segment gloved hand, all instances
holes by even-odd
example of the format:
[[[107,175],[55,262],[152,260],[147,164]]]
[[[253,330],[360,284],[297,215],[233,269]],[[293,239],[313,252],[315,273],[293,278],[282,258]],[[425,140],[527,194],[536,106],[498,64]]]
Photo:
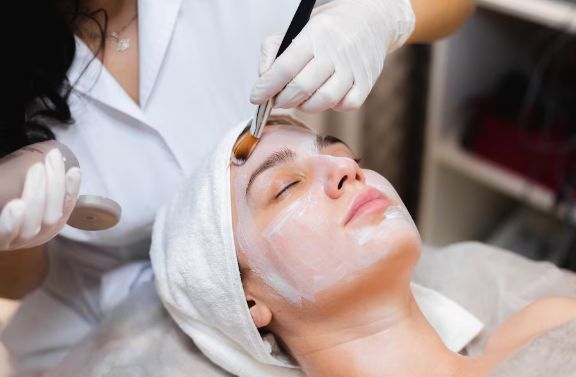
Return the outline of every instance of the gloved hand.
[[[318,112],[331,108],[340,111],[346,111],[358,109],[366,99],[382,70],[386,54],[401,46],[409,37],[415,27],[415,18],[410,0],[334,0],[315,9],[309,22],[287,49],[275,62],[274,59],[280,45],[283,35],[273,35],[263,43],[260,64],[260,76],[253,89],[250,100],[255,104],[260,104],[278,93],[275,102],[275,107],[288,108],[297,107],[304,112]]]
[[[0,214],[0,251],[34,247],[43,244],[55,236],[63,227],[69,218],[78,197],[80,182],[80,170],[76,167],[71,168],[66,172],[62,154],[57,148],[47,153],[44,161],[32,165],[27,172],[22,196],[7,203]]]

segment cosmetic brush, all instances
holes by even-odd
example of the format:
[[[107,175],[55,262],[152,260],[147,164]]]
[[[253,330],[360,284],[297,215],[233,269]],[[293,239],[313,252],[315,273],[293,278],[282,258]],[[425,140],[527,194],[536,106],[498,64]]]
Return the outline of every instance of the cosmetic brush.
[[[255,115],[251,120],[249,132],[245,132],[237,141],[233,148],[232,162],[237,165],[243,165],[249,157],[254,149],[260,138],[274,104],[274,99],[272,98],[258,106]],[[315,4],[315,0],[301,0],[294,16],[282,41],[275,58],[276,59],[282,54],[291,43],[294,38],[300,33],[309,20],[310,16]]]

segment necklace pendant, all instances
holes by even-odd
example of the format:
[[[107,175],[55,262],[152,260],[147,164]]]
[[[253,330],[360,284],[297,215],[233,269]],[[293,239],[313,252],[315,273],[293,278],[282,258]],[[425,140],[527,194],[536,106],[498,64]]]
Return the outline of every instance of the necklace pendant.
[[[117,39],[116,44],[116,51],[119,52],[123,52],[127,50],[130,46],[130,39],[128,38],[124,38],[126,39]]]

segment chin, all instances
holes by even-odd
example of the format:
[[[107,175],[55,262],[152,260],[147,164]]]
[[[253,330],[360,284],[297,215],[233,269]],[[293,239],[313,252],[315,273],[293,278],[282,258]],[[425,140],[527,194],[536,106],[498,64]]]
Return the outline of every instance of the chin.
[[[336,317],[346,313],[349,309],[351,303],[376,302],[393,289],[404,286],[409,287],[411,276],[421,254],[421,240],[417,231],[413,230],[396,235],[386,246],[391,250],[380,258],[362,269],[358,270],[343,278],[335,285],[317,294],[313,302],[306,302],[298,309],[307,315],[320,316],[317,318]],[[371,248],[378,245],[370,245]]]
[[[397,246],[395,248],[395,257],[406,260],[406,265],[413,269],[417,263],[420,258],[421,254],[422,244],[421,239],[419,233],[415,230],[407,233],[400,237],[397,242]]]
[[[401,257],[404,258],[414,258],[418,259],[421,251],[421,237],[412,219],[406,209],[401,205],[389,209],[383,215],[383,219],[375,225],[367,225],[356,229],[350,232],[350,236],[358,248],[357,254],[363,258],[375,262],[381,260],[385,261],[391,258]]]

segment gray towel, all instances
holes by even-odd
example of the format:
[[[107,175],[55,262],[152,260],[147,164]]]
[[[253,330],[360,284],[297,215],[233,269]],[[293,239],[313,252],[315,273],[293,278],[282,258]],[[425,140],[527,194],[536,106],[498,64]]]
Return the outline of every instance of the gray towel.
[[[489,377],[572,377],[576,376],[576,321],[572,321],[568,323],[552,330],[537,338],[528,345],[514,354],[498,367]]]
[[[189,338],[182,333],[164,310],[151,286],[145,284],[123,303],[86,339],[73,350],[58,368],[45,377],[224,377],[231,376],[214,365],[202,355]],[[415,281],[437,290],[466,308],[492,328],[498,323],[533,300],[546,296],[557,295],[576,297],[576,275],[559,269],[548,263],[536,263],[510,253],[483,244],[470,242],[457,244],[438,251],[425,252],[416,272]],[[576,320],[541,336],[504,362],[490,377],[576,377]],[[487,330],[475,341],[470,353],[479,347],[491,334]]]
[[[201,353],[188,336],[181,332],[163,307],[154,290],[153,282],[144,284],[133,292],[129,298],[121,304],[83,341],[72,350],[57,368],[47,373],[44,377],[211,377],[230,377],[231,375],[214,365]]]
[[[472,313],[485,324],[485,330],[466,348],[467,354],[472,356],[480,354],[493,331],[497,326],[513,314],[521,310],[529,304],[541,298],[552,296],[576,297],[576,274],[560,269],[548,262],[535,262],[508,251],[477,242],[462,242],[441,249],[424,251],[421,259],[416,268],[414,281],[440,292],[456,302]]]

